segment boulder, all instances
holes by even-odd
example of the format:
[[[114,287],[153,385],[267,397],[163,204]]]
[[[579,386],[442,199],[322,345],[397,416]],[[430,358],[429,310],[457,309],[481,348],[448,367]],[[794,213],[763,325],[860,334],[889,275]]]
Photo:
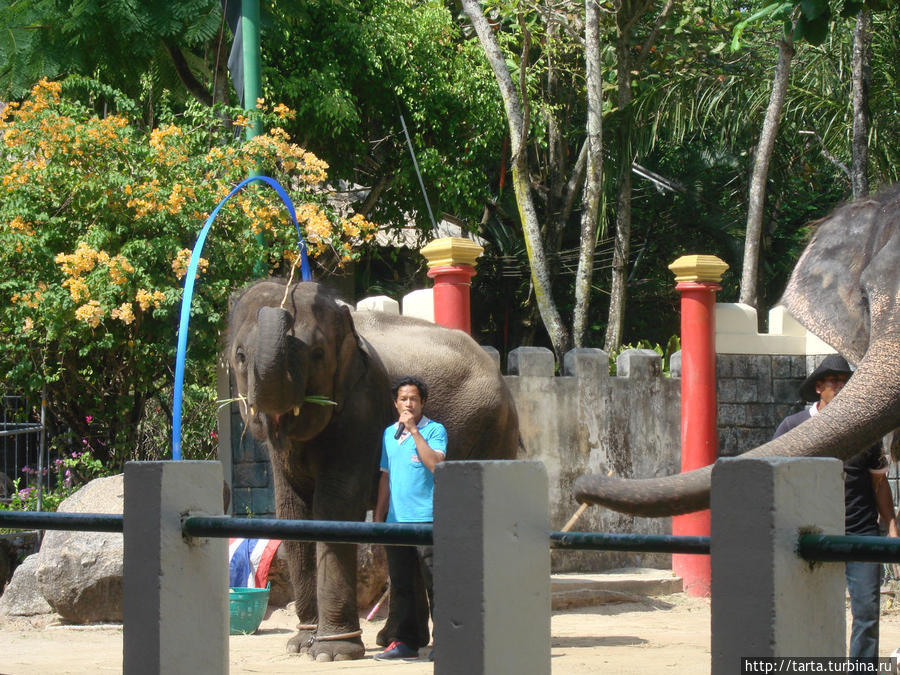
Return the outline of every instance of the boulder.
[[[382,545],[365,544],[357,546],[358,571],[357,576],[357,604],[360,612],[364,612],[371,608],[381,597],[387,585],[388,575],[386,554]]]
[[[38,562],[38,555],[34,554],[27,557],[16,569],[11,580],[0,597],[0,616],[13,617],[34,616],[53,613],[52,608],[38,590],[36,579],[36,574]]]
[[[76,623],[121,622],[122,615],[123,535],[115,533],[66,531],[48,531],[38,553],[36,576],[38,588],[51,607],[66,621]],[[122,514],[124,505],[124,480],[122,474],[91,481],[61,503],[57,512],[82,513],[107,513]]]
[[[385,590],[388,576],[386,558],[383,545],[359,544],[357,548],[358,571],[357,582],[357,601],[360,612],[365,612],[377,602]],[[282,544],[278,549],[269,569],[268,580],[270,586],[269,607],[284,607],[294,600],[285,548]]]
[[[283,543],[278,548],[269,569],[268,582],[270,584],[269,607],[284,607],[294,600],[287,559],[285,551],[285,547]]]

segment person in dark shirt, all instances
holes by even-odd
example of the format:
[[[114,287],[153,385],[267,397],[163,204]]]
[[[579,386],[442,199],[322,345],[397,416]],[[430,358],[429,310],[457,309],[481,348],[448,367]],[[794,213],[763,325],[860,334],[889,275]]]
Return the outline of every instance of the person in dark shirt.
[[[849,535],[880,535],[878,523],[879,514],[889,537],[898,537],[898,532],[891,492],[886,479],[888,463],[879,444],[862,451],[844,462],[845,504],[845,533]],[[849,656],[857,658],[874,658],[878,656],[881,565],[877,563],[846,562],[846,579],[851,605],[852,623]],[[782,421],[775,433],[776,438],[813,417],[838,394],[853,372],[844,357],[834,354],[826,357],[801,386],[800,393],[803,399],[814,404],[809,408],[789,416]]]

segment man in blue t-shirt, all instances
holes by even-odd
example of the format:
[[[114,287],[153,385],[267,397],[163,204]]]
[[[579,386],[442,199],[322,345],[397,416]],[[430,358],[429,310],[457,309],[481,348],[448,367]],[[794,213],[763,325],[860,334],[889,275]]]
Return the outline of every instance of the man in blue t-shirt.
[[[394,403],[399,415],[398,422],[387,427],[383,435],[380,479],[374,518],[375,522],[429,523],[433,521],[434,469],[446,457],[447,435],[444,426],[424,416],[423,410],[427,397],[427,387],[416,378],[406,377],[398,381],[393,388]],[[381,660],[416,659],[419,647],[416,626],[415,574],[421,571],[433,618],[432,546],[386,546],[386,552],[392,593],[393,611],[398,619],[396,636],[386,649],[374,658]]]

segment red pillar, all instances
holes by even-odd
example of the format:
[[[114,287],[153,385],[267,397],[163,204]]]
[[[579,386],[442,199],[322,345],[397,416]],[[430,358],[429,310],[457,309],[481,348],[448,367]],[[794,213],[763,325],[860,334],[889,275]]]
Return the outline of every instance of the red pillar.
[[[717,416],[714,313],[716,293],[721,287],[717,284],[728,265],[713,256],[686,256],[669,266],[676,274],[676,288],[681,294],[682,381],[681,386],[681,471],[686,472],[714,463],[717,455]],[[673,554],[673,572],[683,579],[686,593],[697,596],[708,596],[710,592],[710,556]],[[710,536],[710,511],[704,511],[673,517],[672,535],[695,536]]]
[[[434,240],[420,250],[426,259],[429,267],[428,276],[434,279],[433,296],[435,323],[451,328],[459,329],[471,334],[470,301],[471,278],[476,274],[475,269],[476,259],[483,251],[482,247],[468,239],[456,237],[448,237]]]
[[[471,278],[477,273],[471,265],[460,264],[436,266],[430,269],[426,275],[434,279],[433,295],[435,323],[450,328],[459,329],[471,334],[470,301]]]

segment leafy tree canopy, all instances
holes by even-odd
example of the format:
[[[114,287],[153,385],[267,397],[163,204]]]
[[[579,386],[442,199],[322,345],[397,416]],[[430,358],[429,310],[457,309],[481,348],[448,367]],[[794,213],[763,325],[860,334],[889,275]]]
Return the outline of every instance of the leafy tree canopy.
[[[52,412],[89,443],[96,457],[115,464],[130,456],[148,402],[166,410],[171,392],[177,325],[184,275],[199,228],[218,202],[255,169],[273,177],[289,190],[312,254],[347,261],[359,256],[359,247],[374,234],[374,226],[360,216],[340,216],[329,209],[318,187],[326,180],[326,163],[294,143],[279,124],[292,114],[283,104],[259,111],[271,128],[270,132],[243,143],[222,132],[220,115],[230,115],[238,127],[251,123],[240,111],[193,104],[178,115],[163,111],[155,128],[145,128],[133,122],[135,104],[122,97],[107,115],[97,115],[81,101],[80,91],[99,96],[89,81],[69,80],[63,84],[42,80],[22,103],[8,103],[0,118],[0,263],[5,272],[0,287],[0,369],[4,391],[35,395],[46,385]],[[284,273],[296,256],[296,233],[279,198],[271,189],[248,186],[223,207],[200,261],[198,289],[193,300],[187,386],[206,401],[230,293],[253,277],[252,268],[262,255],[271,272]],[[209,445],[215,414],[198,427],[208,430],[195,452]]]

